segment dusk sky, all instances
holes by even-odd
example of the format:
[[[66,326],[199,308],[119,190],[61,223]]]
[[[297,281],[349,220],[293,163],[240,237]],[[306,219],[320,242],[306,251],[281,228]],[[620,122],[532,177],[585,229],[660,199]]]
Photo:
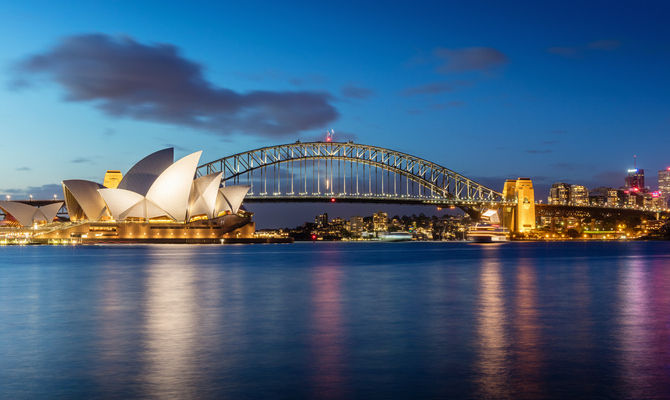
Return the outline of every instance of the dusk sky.
[[[61,180],[77,178],[101,181],[106,169],[126,170],[144,155],[174,145],[177,157],[203,149],[202,163],[257,147],[323,137],[325,129],[334,129],[336,138],[400,150],[436,162],[500,191],[505,177],[530,176],[541,191],[557,180],[596,186],[622,186],[626,169],[632,167],[634,153],[647,174],[648,185],[655,189],[657,170],[670,166],[670,2],[345,2],[234,2],[217,4],[190,2],[4,2],[0,3],[2,45],[0,55],[4,81],[0,91],[0,109],[2,146],[0,190],[1,195],[51,197]]]

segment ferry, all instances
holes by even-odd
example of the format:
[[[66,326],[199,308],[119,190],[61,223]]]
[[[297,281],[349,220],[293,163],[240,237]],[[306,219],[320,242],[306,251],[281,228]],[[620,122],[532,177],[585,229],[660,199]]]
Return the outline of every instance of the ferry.
[[[468,240],[479,243],[501,242],[505,242],[509,241],[510,233],[508,229],[497,225],[493,225],[486,223],[477,223],[469,228],[467,234]]]
[[[378,237],[380,241],[394,242],[405,241],[412,241],[412,234],[409,232],[380,232]]]

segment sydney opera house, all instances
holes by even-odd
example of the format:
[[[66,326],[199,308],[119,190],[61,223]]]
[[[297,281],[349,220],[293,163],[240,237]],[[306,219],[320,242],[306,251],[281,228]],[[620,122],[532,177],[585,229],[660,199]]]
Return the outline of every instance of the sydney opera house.
[[[138,162],[123,176],[120,171],[108,171],[102,184],[92,181],[75,179],[62,181],[63,191],[69,222],[53,222],[63,203],[57,202],[40,206],[13,201],[0,201],[0,209],[5,215],[4,226],[31,227],[32,237],[41,241],[76,240],[83,242],[163,242],[186,243],[219,243],[221,239],[251,237],[255,229],[250,214],[241,207],[243,199],[249,190],[249,186],[222,186],[222,172],[196,178],[196,171],[202,151],[194,152],[174,162],[174,149],[168,148],[149,155]]]

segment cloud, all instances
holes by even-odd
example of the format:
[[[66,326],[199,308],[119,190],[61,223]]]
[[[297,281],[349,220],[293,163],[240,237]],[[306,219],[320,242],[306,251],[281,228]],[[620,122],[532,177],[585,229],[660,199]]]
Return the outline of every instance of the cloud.
[[[429,107],[434,110],[441,110],[447,108],[460,107],[466,104],[462,101],[448,101],[450,102],[433,104]]]
[[[53,199],[54,193],[59,199],[63,199],[62,186],[59,184],[48,184],[40,186],[31,186],[24,188],[14,188],[0,189],[0,193],[2,193],[2,199],[4,200],[6,195],[11,195],[12,200],[19,200],[28,199],[29,195],[33,195],[33,199],[40,200]]]
[[[287,80],[291,85],[296,86],[316,85],[320,85],[326,83],[327,79],[325,76],[317,74],[313,74],[303,77],[292,77]]]
[[[567,58],[577,58],[590,52],[599,51],[612,51],[618,49],[621,44],[618,40],[595,40],[584,45],[574,46],[556,46],[547,48],[547,53],[558,55]]]
[[[400,93],[404,96],[426,95],[426,94],[430,95],[453,91],[460,87],[467,86],[471,83],[463,81],[451,81],[449,82],[435,82],[413,87],[406,88]]]
[[[89,163],[93,163],[93,160],[89,159],[90,158],[79,157],[69,161],[72,163],[78,164]]]
[[[168,44],[143,44],[130,37],[115,37],[103,34],[86,34],[67,37],[50,50],[28,57],[16,65],[16,82],[44,75],[62,86],[66,93],[66,100],[76,102],[90,102],[107,115],[163,123],[204,130],[221,135],[240,133],[269,136],[293,134],[301,131],[324,127],[339,116],[331,102],[334,98],[326,92],[302,91],[271,91],[261,90],[241,92],[215,86],[203,76],[203,66],[182,56],[176,46]]]
[[[19,167],[14,170],[18,171],[31,171],[32,169],[32,168],[25,166],[21,167]]]
[[[116,130],[115,130],[111,128],[108,128],[104,130],[103,133],[104,136],[114,136],[116,134]]]
[[[353,85],[346,85],[341,88],[341,92],[344,97],[355,99],[366,99],[370,97],[374,94],[374,91],[370,89]]]
[[[552,152],[552,150],[546,149],[531,149],[524,151],[529,154],[547,154]]]
[[[591,49],[598,50],[610,51],[618,49],[621,45],[620,41],[616,40],[597,40],[587,44],[587,47]]]
[[[190,149],[186,148],[186,147],[175,144],[169,143],[163,145],[166,148],[173,148],[178,151],[183,152],[190,152]]]
[[[442,73],[467,72],[470,71],[487,71],[506,64],[508,60],[507,56],[498,50],[490,47],[470,47],[457,49],[449,48],[437,48],[432,52],[436,57],[443,61],[441,65],[437,67],[437,72]]]

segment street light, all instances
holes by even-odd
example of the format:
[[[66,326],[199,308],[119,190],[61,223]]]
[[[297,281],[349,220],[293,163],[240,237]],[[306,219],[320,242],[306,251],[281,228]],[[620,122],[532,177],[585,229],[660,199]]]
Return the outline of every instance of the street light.
[[[53,197],[55,201],[57,198],[57,194],[54,194]]]
[[[10,195],[6,195],[7,202],[8,201],[12,198],[11,197]]]
[[[29,196],[31,203],[33,199],[33,195],[31,193]]]

